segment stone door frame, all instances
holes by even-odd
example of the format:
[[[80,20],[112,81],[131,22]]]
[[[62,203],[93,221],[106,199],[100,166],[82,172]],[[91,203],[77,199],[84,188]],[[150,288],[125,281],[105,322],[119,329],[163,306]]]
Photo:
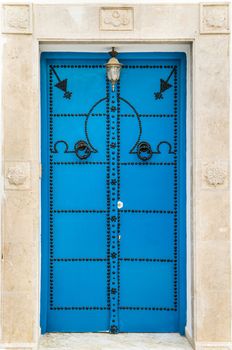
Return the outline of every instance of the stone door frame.
[[[3,54],[3,96],[4,138],[3,157],[4,189],[2,217],[1,312],[1,347],[23,349],[36,347],[40,335],[39,318],[40,290],[40,186],[41,176],[40,153],[40,66],[39,47],[40,43],[104,43],[109,46],[113,43],[143,44],[156,43],[192,43],[192,92],[191,96],[192,112],[192,178],[191,191],[192,223],[191,227],[192,239],[192,329],[187,329],[186,334],[196,349],[231,349],[231,284],[230,267],[231,255],[229,223],[229,63],[228,51],[229,39],[229,3],[220,3],[184,4],[167,4],[115,6],[91,5],[54,5],[6,4],[2,6],[4,47]]]

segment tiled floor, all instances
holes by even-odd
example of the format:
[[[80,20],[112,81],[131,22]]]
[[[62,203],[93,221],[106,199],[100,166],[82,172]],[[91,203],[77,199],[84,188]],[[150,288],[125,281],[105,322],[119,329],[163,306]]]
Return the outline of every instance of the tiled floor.
[[[172,350],[183,349],[190,350],[192,349],[185,337],[183,337],[178,334],[173,334],[132,333],[123,333],[115,335],[104,333],[101,334],[97,333],[49,333],[41,336],[39,350],[90,350],[151,350],[155,349],[164,350]]]

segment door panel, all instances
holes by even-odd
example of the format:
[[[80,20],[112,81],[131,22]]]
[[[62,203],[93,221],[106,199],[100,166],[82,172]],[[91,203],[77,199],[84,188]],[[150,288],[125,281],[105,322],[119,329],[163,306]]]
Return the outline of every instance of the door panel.
[[[122,166],[121,171],[121,199],[125,204],[124,208],[129,210],[133,209],[138,210],[155,210],[159,207],[159,210],[173,210],[174,182],[174,172],[173,167],[167,167],[156,166],[151,167],[145,166],[128,165],[126,166]],[[133,182],[128,180],[133,179]],[[155,182],[156,186],[153,186]]]
[[[119,59],[123,64],[120,81],[113,92],[106,77],[105,64],[109,58],[107,54],[67,53],[44,53],[41,58],[42,90],[42,162],[43,166],[42,189],[42,237],[41,322],[42,332],[95,332],[108,331],[112,333],[123,332],[184,332],[185,320],[185,135],[185,55],[181,53],[121,53]],[[122,202],[119,208],[118,201]]]
[[[97,258],[102,255],[102,251],[106,251],[107,247],[106,242],[106,216],[95,213],[88,215],[88,213],[78,213],[78,215],[66,215],[66,213],[54,213],[54,255],[62,258],[66,258],[78,256],[83,257],[91,256],[92,257]],[[91,244],[86,245],[86,242],[91,242]],[[76,240],[79,244],[73,244]]]
[[[54,199],[54,209],[61,209],[70,210],[75,209],[79,210],[98,209],[102,210],[106,209],[106,196],[101,195],[105,192],[106,174],[102,170],[102,168],[97,166],[90,170],[88,166],[79,166],[78,168],[72,165],[58,165],[60,166],[54,165],[53,172],[53,180],[56,186],[53,197]]]
[[[133,261],[133,258],[128,262],[125,257],[123,262],[121,262],[120,285],[121,306],[138,307],[142,308],[145,307],[154,307],[154,294],[157,307],[173,307],[173,297],[167,287],[168,286],[173,285],[173,268],[172,263],[164,263],[161,261]],[[153,283],[155,279],[156,283]]]
[[[56,292],[54,295],[54,304],[69,307],[75,306],[76,307],[81,307],[84,305],[102,305],[106,307],[106,290],[107,292],[106,283],[106,273],[106,264],[101,261],[97,262],[87,261],[76,261],[68,259],[64,261],[61,259],[56,259],[53,270],[54,272],[54,278],[53,287]]]
[[[172,257],[174,240],[172,232],[173,228],[174,218],[174,214],[164,215],[143,215],[142,220],[141,219],[141,213],[133,213],[133,220],[131,220],[131,213],[122,213],[120,217],[124,235],[120,244],[121,256],[132,258],[141,258],[145,257],[149,259],[153,258],[154,256],[160,259],[165,255],[168,257]]]

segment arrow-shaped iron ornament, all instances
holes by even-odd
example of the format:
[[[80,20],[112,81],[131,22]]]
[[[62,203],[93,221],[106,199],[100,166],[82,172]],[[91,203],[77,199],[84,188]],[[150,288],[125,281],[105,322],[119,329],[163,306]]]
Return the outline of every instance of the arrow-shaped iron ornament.
[[[67,79],[61,80],[58,75],[54,68],[51,65],[51,68],[56,77],[58,81],[58,83],[54,85],[56,86],[54,87],[56,87],[64,92],[64,93],[63,97],[67,99],[70,99],[72,95],[72,92],[68,91],[67,90]]]
[[[156,100],[161,99],[163,99],[163,92],[167,90],[173,86],[168,82],[170,79],[175,70],[175,66],[173,69],[166,80],[160,79],[160,88],[159,92],[155,92],[154,95]]]

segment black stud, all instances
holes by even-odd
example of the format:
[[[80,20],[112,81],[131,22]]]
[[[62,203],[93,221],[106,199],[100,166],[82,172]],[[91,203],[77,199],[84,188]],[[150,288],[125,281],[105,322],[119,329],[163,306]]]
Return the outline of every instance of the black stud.
[[[117,220],[116,216],[112,216],[111,219],[112,222],[116,222]]]
[[[110,327],[110,333],[113,334],[117,334],[118,332],[118,327],[114,325]]]

